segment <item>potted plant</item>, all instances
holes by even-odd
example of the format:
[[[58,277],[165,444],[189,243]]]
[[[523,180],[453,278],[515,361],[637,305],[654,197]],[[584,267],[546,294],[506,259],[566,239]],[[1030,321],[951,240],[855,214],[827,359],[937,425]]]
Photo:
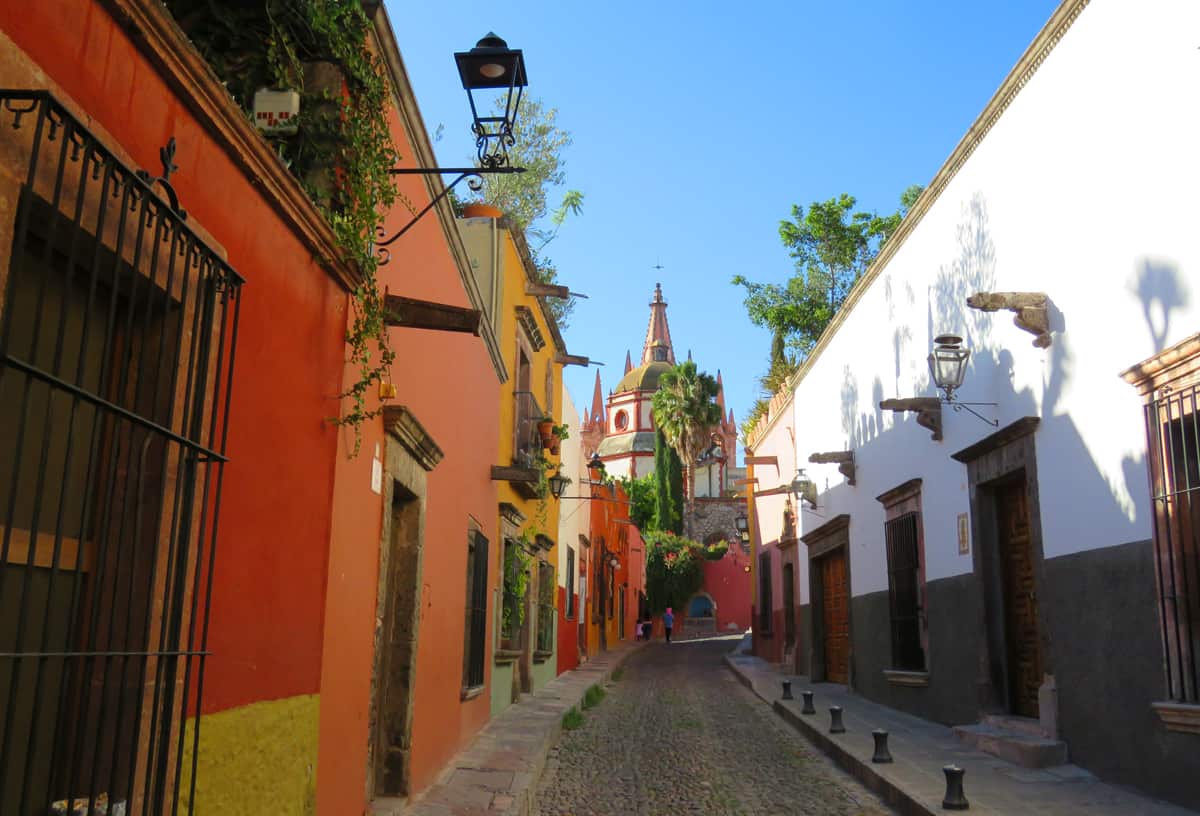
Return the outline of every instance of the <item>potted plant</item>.
[[[551,442],[554,437],[554,431],[555,425],[552,417],[544,416],[537,421],[537,429],[544,449],[550,447]]]

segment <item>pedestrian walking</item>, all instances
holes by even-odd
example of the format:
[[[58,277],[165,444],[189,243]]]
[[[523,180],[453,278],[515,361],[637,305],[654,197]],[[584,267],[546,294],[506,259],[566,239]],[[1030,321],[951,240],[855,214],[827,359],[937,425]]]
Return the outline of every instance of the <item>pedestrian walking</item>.
[[[663,616],[663,621],[665,633],[665,639],[667,643],[671,643],[671,637],[674,619],[673,611],[672,608],[668,607]]]

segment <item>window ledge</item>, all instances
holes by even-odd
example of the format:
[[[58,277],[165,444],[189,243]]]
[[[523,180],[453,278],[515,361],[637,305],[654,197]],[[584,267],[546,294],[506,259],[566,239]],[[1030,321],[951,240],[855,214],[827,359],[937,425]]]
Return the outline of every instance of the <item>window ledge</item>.
[[[1152,707],[1162,721],[1167,730],[1188,733],[1200,734],[1200,705],[1172,701],[1151,703]]]
[[[533,662],[538,664],[546,662],[549,659],[554,655],[554,651],[539,651],[534,651],[533,658]]]
[[[503,665],[512,663],[518,660],[523,654],[523,650],[515,650],[497,649],[494,654],[494,663]]]
[[[483,685],[479,685],[480,686],[466,687],[462,688],[460,694],[460,701],[464,702],[475,698],[481,695],[484,691],[486,687]]]
[[[896,685],[914,687],[928,687],[929,683],[929,672],[901,670],[883,670],[883,674],[887,682]]]

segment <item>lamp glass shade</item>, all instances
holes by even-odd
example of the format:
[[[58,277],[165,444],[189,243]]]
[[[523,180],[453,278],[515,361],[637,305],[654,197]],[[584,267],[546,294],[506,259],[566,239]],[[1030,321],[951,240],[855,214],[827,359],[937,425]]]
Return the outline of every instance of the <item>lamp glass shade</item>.
[[[961,346],[961,338],[953,335],[939,335],[935,340],[935,346],[927,358],[930,372],[936,386],[949,394],[962,385],[970,354],[969,350]]]
[[[739,533],[746,533],[748,530],[748,518],[744,515],[739,515],[735,520],[736,529],[737,529]]]
[[[490,32],[469,51],[454,54],[464,89],[525,87],[527,83],[522,51],[518,49],[509,49],[505,40]]]

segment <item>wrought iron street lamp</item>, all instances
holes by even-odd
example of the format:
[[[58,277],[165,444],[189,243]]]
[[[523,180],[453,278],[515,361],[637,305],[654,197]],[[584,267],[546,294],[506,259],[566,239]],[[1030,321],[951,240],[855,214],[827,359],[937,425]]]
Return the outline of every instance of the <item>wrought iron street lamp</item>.
[[[555,499],[560,499],[566,487],[572,481],[569,477],[562,475],[557,469],[553,476],[548,477],[549,490]]]
[[[750,535],[747,516],[743,513],[738,516],[735,520],[735,525],[740,537],[742,541],[748,543],[750,540]]]
[[[483,175],[524,173],[527,169],[510,166],[508,151],[514,144],[520,100],[527,83],[526,71],[522,52],[518,49],[509,49],[505,41],[490,31],[471,51],[454,53],[462,84],[468,94],[473,120],[471,128],[476,138],[479,167],[426,168],[393,168],[389,172],[394,175],[426,175],[457,174],[456,178],[394,235],[389,238],[381,227],[377,231],[375,249],[381,266],[389,262],[391,253],[387,248],[413,227],[465,178],[470,189],[477,192],[482,189]],[[480,115],[475,91],[496,90],[507,93],[504,113],[500,115]]]
[[[514,135],[519,105],[527,82],[522,50],[508,48],[507,43],[493,32],[489,32],[474,48],[467,52],[457,52],[455,58],[464,88],[467,92],[473,116],[472,130],[475,135],[479,161],[482,168],[497,168],[509,165],[508,149],[516,143]],[[495,90],[506,92],[503,115],[480,115],[475,96],[475,91]]]
[[[799,468],[790,485],[790,491],[799,502],[802,499],[808,502],[811,507],[817,508],[816,493],[816,486],[814,482],[808,478],[803,468]]]
[[[930,372],[935,385],[943,392],[942,401],[952,406],[956,412],[966,410],[987,424],[998,427],[999,421],[987,419],[969,406],[976,405],[995,405],[995,403],[962,402],[955,398],[954,392],[962,386],[971,351],[962,345],[962,337],[950,334],[942,334],[935,337],[934,346],[927,359]]]
[[[944,402],[953,402],[953,392],[962,385],[970,355],[970,350],[962,346],[962,337],[950,334],[941,334],[934,339],[934,347],[927,359],[931,375],[936,386],[944,392]]]

